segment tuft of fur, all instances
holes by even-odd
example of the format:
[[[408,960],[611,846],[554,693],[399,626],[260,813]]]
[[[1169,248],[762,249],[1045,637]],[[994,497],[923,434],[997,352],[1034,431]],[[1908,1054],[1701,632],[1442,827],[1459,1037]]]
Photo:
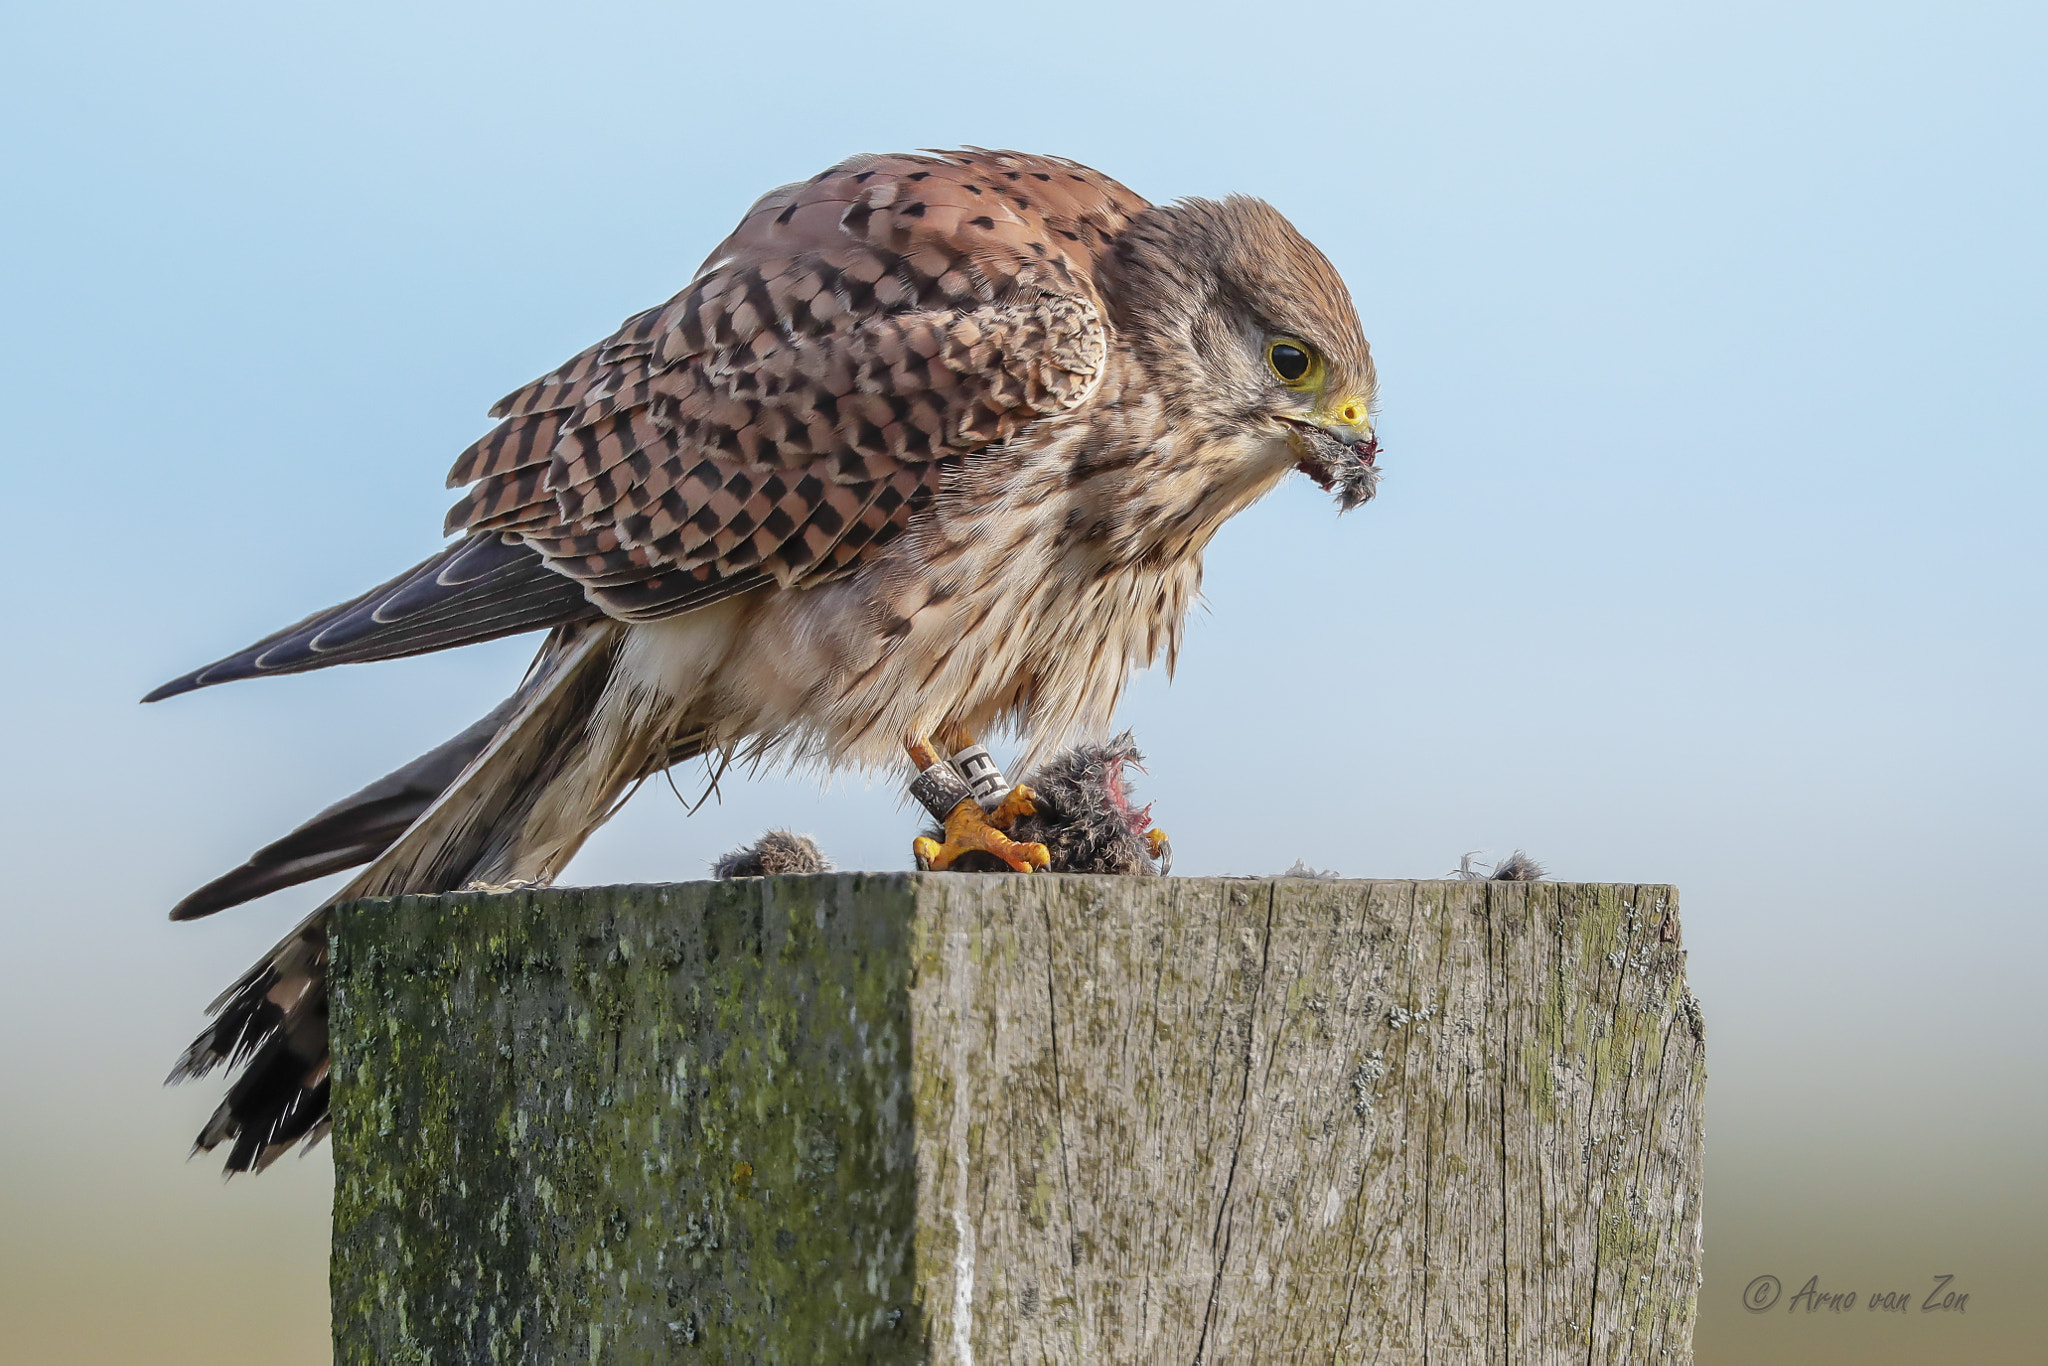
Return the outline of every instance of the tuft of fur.
[[[726,853],[712,865],[713,877],[721,880],[754,877],[831,872],[837,867],[820,849],[812,838],[783,829],[768,830],[753,844]]]
[[[1051,856],[1049,871],[1139,876],[1165,876],[1171,857],[1155,861],[1146,837],[1151,827],[1151,805],[1135,806],[1126,770],[1141,767],[1143,758],[1128,730],[1106,741],[1075,746],[1061,752],[1030,773],[1025,782],[1037,796],[1037,813],[1018,820],[1007,833],[1013,840],[1045,844]],[[1006,871],[992,856],[971,852],[952,864],[955,871]],[[926,833],[943,840],[944,831],[934,824]]]
[[[1541,880],[1546,872],[1544,866],[1519,849],[1485,870],[1474,866],[1474,858],[1480,851],[1469,852],[1461,858],[1459,868],[1449,876],[1463,881],[1489,880],[1527,882]]]
[[[1545,876],[1544,866],[1522,851],[1517,849],[1507,858],[1495,864],[1488,880],[1528,882],[1539,880]]]

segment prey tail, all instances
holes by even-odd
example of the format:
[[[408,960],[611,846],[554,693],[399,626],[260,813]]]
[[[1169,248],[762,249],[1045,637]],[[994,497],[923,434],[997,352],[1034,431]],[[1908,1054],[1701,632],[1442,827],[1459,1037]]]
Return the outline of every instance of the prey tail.
[[[229,1144],[226,1171],[261,1170],[297,1141],[316,1142],[328,1129],[328,933],[334,905],[356,898],[453,891],[472,884],[545,883],[554,877],[636,780],[703,751],[702,733],[660,729],[630,706],[606,706],[621,627],[602,621],[556,627],[514,697],[462,734],[328,810],[180,903],[173,916],[189,919],[334,870],[369,863],[212,1004],[213,1021],[182,1055],[168,1080],[202,1076],[222,1065],[246,1064],[196,1141],[198,1152]]]

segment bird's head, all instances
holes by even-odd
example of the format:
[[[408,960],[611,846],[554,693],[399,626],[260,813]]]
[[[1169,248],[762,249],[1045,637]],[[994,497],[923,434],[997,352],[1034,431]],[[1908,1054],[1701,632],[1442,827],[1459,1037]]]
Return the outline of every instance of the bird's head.
[[[1330,261],[1269,204],[1235,195],[1222,201],[1190,200],[1152,210],[1118,240],[1119,320],[1185,420],[1204,424],[1210,438],[1242,444],[1258,458],[1292,463],[1350,509],[1373,497],[1379,474],[1375,416],[1377,385],[1373,359],[1348,290]]]

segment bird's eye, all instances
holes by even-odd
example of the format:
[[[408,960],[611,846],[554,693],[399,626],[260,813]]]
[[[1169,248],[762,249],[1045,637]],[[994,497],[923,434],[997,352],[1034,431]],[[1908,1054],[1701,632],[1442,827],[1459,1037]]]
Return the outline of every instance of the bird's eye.
[[[1285,384],[1298,385],[1308,378],[1313,367],[1311,352],[1303,344],[1286,340],[1270,343],[1267,354],[1268,363],[1274,374]]]

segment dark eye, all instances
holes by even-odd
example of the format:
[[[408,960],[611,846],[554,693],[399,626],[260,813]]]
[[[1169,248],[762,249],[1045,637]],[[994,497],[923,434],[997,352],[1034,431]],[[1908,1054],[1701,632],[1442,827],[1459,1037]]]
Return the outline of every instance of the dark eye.
[[[1301,345],[1286,341],[1278,341],[1270,344],[1267,357],[1269,365],[1273,371],[1283,382],[1292,385],[1300,382],[1309,374],[1312,364],[1312,359],[1308,351]]]

